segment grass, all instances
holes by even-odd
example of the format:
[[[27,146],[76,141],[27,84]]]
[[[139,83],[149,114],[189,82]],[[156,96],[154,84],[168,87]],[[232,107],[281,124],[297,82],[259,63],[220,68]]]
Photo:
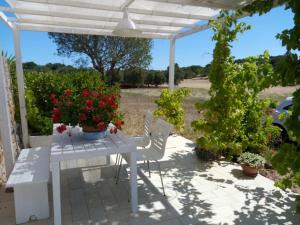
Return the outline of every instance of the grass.
[[[120,108],[122,113],[124,113],[124,118],[125,124],[123,129],[126,134],[133,136],[142,135],[143,133],[144,114],[148,110],[153,112],[156,108],[155,101],[158,97],[159,99],[160,92],[163,87],[157,88],[145,88],[127,89],[123,89],[122,92],[121,106]],[[209,82],[205,80],[186,80],[180,84],[181,87],[187,87],[191,88],[192,92],[191,96],[186,98],[184,103],[185,113],[185,129],[182,135],[187,138],[192,140],[196,140],[199,134],[194,132],[191,127],[191,122],[199,117],[199,115],[194,106],[196,102],[200,101],[204,101],[210,98],[208,92],[210,86]],[[300,86],[296,87],[276,87],[268,89],[261,94],[261,98],[273,98],[280,101],[289,96]]]

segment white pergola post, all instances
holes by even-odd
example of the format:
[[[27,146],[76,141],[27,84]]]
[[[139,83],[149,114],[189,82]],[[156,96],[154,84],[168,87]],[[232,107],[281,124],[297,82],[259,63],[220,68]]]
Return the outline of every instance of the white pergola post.
[[[173,37],[170,41],[170,47],[169,64],[169,89],[174,89],[174,82],[175,66],[175,49],[176,39],[174,38]]]
[[[22,137],[23,147],[27,148],[29,143],[28,128],[27,119],[26,106],[25,97],[24,78],[21,51],[19,34],[19,30],[14,26],[13,28],[14,40],[15,53],[16,63],[16,71],[18,87],[19,103],[20,109],[20,113],[22,132]]]
[[[0,111],[0,130],[1,138],[3,146],[3,152],[5,163],[6,176],[8,177],[13,169],[14,163],[13,149],[12,138],[11,117],[9,110],[9,106],[8,89],[6,80],[5,71],[4,60],[1,53],[0,54],[0,100],[1,104]]]

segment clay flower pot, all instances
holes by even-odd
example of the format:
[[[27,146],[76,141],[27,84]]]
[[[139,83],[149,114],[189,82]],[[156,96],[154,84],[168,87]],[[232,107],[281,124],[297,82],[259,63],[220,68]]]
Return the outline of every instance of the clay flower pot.
[[[256,177],[258,173],[258,169],[255,167],[250,166],[246,164],[241,164],[242,170],[243,168],[243,173],[247,176],[252,177]]]

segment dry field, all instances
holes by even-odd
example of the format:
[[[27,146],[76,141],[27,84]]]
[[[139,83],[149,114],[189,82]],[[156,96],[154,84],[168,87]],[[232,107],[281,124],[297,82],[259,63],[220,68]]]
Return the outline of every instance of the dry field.
[[[147,88],[125,89],[122,90],[121,110],[125,116],[125,121],[124,132],[129,135],[141,135],[143,132],[143,116],[146,110],[154,111],[156,106],[154,102],[159,96],[161,89],[166,87],[162,87],[160,88]],[[194,104],[198,101],[203,101],[209,99],[208,91],[210,87],[210,84],[208,80],[192,79],[188,79],[190,80],[185,80],[178,86],[183,87],[187,87],[192,89],[192,96],[186,98],[184,104],[185,109],[186,113],[185,120],[186,124],[184,133],[182,135],[193,140],[197,139],[197,134],[194,133],[190,125],[191,122],[199,116],[195,109]],[[280,101],[289,96],[298,88],[300,88],[300,85],[295,87],[274,87],[266,90],[261,94],[262,98],[273,98]]]

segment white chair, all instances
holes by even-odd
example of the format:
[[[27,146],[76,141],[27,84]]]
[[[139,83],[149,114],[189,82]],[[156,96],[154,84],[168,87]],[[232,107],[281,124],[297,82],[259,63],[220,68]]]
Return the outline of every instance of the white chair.
[[[151,133],[150,137],[151,141],[149,148],[138,148],[137,155],[137,161],[155,161],[157,164],[160,176],[163,192],[164,196],[165,194],[164,185],[161,170],[160,164],[158,160],[162,159],[165,153],[166,145],[167,140],[171,131],[173,127],[174,126],[160,119],[159,118],[156,122],[155,126]],[[122,159],[124,158],[128,164],[130,161],[130,155],[126,154],[122,154],[122,156],[120,164],[118,169],[117,180],[118,183],[121,168],[122,164]]]
[[[149,111],[147,111],[145,115],[144,129],[144,133],[143,136],[141,136],[131,137],[130,139],[135,142],[137,146],[141,147],[145,147],[149,145],[150,143],[151,128],[153,120],[153,114]],[[115,164],[115,166],[119,165],[121,160],[121,156],[118,154],[117,153]],[[150,176],[150,169],[149,162],[147,162],[149,173]],[[118,170],[117,169],[115,177],[117,177]]]

